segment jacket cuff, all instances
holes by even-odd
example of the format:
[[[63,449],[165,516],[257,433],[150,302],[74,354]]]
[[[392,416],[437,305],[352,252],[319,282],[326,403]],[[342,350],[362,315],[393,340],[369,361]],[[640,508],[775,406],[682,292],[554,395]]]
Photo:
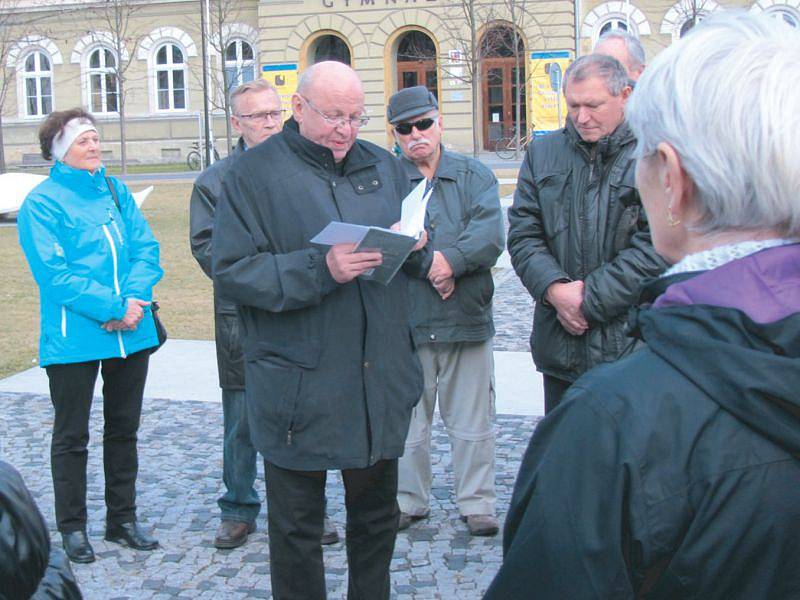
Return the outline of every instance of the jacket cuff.
[[[573,280],[563,273],[553,273],[549,278],[545,278],[542,283],[537,285],[532,292],[535,300],[549,306],[549,304],[545,299],[545,295],[548,288],[553,284],[557,282],[569,282]]]
[[[456,278],[460,277],[466,270],[466,261],[462,252],[456,248],[451,247],[441,250],[440,251],[450,265],[454,276]]]
[[[320,281],[320,292],[322,296],[328,295],[339,285],[333,277],[327,265],[326,254],[314,248],[309,256],[309,268],[317,271],[318,277],[318,281]]]
[[[116,320],[120,320],[124,318],[127,310],[127,298],[122,297],[114,295],[112,298],[112,319]]]

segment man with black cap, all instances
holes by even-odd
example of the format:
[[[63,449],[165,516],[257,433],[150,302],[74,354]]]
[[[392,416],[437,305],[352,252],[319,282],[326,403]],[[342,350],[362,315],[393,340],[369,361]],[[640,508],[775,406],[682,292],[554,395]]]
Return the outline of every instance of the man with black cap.
[[[456,504],[472,535],[493,535],[497,533],[494,456],[494,384],[492,342],[494,331],[491,305],[493,288],[491,270],[504,246],[504,233],[497,181],[492,172],[478,161],[445,150],[441,142],[443,128],[436,97],[423,85],[401,90],[390,98],[387,115],[402,153],[401,162],[412,184],[425,178],[433,191],[427,207],[426,227],[434,253],[427,279],[410,279],[413,334],[424,373],[425,387],[419,404],[415,407],[403,456],[399,462],[398,502],[401,510],[400,530],[428,516],[431,481],[430,449],[431,425],[436,400],[452,444]]]

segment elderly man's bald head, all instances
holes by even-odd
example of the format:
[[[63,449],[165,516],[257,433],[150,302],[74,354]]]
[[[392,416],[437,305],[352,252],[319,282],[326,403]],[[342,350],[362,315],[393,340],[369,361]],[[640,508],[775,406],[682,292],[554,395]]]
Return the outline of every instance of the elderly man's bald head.
[[[298,124],[301,135],[314,142],[330,149],[336,162],[342,161],[354,143],[360,127],[359,119],[364,116],[364,94],[362,82],[355,71],[347,65],[334,61],[324,61],[311,66],[304,71],[299,80],[297,91],[292,98],[293,117]]]

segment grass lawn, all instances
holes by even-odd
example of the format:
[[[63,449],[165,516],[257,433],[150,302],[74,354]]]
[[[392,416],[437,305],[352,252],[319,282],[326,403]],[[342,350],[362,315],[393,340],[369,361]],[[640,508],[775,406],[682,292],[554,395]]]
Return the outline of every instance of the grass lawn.
[[[203,274],[190,252],[188,238],[188,201],[191,190],[191,183],[157,184],[145,203],[143,212],[161,245],[161,264],[165,271],[164,278],[155,288],[154,295],[161,305],[161,317],[171,337],[185,339],[213,339],[213,300],[210,280]],[[0,316],[0,378],[37,365],[39,325],[38,288],[32,278],[18,243],[16,227],[0,227],[0,295],[3,307]],[[144,188],[147,184],[133,184],[134,191]]]

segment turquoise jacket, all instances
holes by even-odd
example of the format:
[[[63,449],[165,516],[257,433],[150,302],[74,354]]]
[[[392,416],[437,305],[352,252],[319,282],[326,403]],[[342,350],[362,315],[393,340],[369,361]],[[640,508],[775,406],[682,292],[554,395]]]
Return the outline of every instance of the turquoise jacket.
[[[157,336],[149,308],[136,331],[107,332],[100,326],[107,321],[124,317],[128,297],[152,301],[152,288],[164,274],[159,265],[159,245],[126,186],[111,177],[121,205],[118,211],[105,179],[105,169],[101,167],[95,174],[56,162],[50,172],[50,177],[31,191],[21,207],[18,218],[19,239],[33,275],[40,289],[41,329],[40,336],[40,365],[71,363],[125,356],[158,345]]]

